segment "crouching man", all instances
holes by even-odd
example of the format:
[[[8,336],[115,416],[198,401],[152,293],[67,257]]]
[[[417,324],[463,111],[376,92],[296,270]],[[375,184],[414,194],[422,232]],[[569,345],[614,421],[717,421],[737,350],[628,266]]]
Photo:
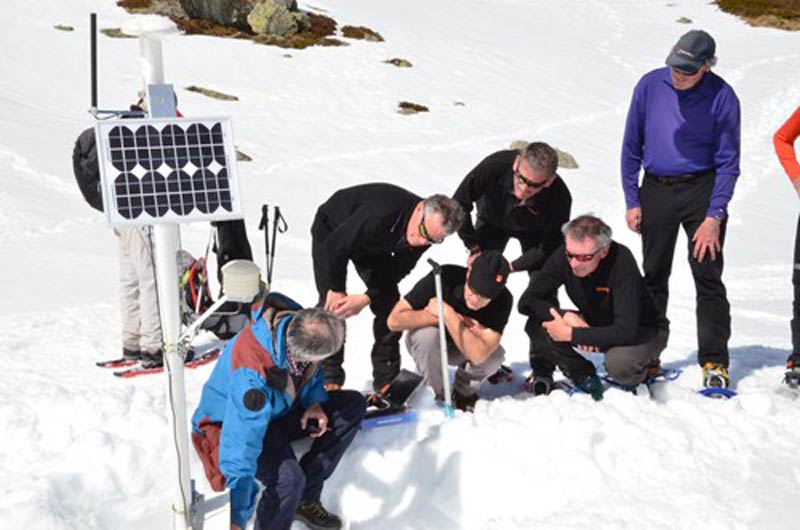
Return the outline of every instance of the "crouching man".
[[[251,323],[227,344],[202,392],[201,400],[192,418],[192,439],[212,488],[218,492],[229,487],[231,502],[231,529],[244,529],[256,507],[255,529],[261,530],[289,529],[295,519],[314,529],[339,529],[342,525],[340,518],[326,510],[319,501],[323,483],[333,472],[343,454],[354,438],[365,412],[366,404],[361,394],[354,391],[326,392],[318,363],[342,348],[345,330],[343,320],[320,308],[304,309],[288,298],[271,292],[260,306],[254,307]],[[289,443],[306,436],[314,438],[310,450],[298,461]],[[259,491],[258,481],[265,487],[256,508]]]
[[[469,269],[460,266],[446,265],[442,267],[442,284],[443,312],[447,334],[448,364],[458,367],[453,388],[453,400],[456,407],[465,411],[473,411],[480,384],[500,367],[504,359],[504,351],[499,342],[513,305],[513,297],[505,287],[510,268],[508,263],[499,251],[485,251],[475,258]],[[406,345],[426,383],[432,387],[438,399],[442,399],[444,392],[438,324],[438,302],[436,296],[434,272],[432,272],[416,284],[412,290],[396,303],[387,320],[389,328],[394,331],[408,330]]]
[[[574,347],[583,352],[605,352],[605,364],[609,376],[622,385],[634,386],[645,380],[649,369],[657,369],[659,355],[666,347],[668,336],[668,322],[662,309],[658,308],[652,296],[645,286],[635,260],[629,249],[611,239],[612,231],[600,218],[585,214],[564,225],[565,246],[554,252],[533,280],[519,302],[520,311],[541,321],[551,346],[548,350],[550,373],[536,373],[532,383],[533,393],[548,393],[552,380],[552,370],[556,365],[577,385],[597,400],[602,399],[603,388],[592,363],[575,351]],[[562,284],[578,311],[561,312],[548,301]]]

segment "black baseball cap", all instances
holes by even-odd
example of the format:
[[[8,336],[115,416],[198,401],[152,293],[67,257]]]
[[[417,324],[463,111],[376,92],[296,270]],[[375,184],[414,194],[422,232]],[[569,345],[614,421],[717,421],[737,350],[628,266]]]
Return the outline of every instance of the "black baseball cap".
[[[499,251],[484,251],[476,257],[472,264],[468,280],[468,284],[471,290],[476,293],[487,298],[492,299],[500,293],[506,284],[510,270],[510,267],[508,262]]]
[[[702,30],[691,30],[682,36],[675,45],[666,59],[666,64],[671,67],[690,75],[695,74],[705,64],[709,61],[714,59],[716,46],[713,38],[706,32]]]

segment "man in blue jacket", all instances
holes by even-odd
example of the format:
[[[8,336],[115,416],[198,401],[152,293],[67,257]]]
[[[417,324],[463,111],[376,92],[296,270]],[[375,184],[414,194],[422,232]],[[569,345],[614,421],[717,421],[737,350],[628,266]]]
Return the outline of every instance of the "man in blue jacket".
[[[327,394],[318,362],[339,351],[344,341],[344,321],[322,308],[304,309],[288,298],[272,292],[261,304],[254,306],[251,323],[227,344],[202,392],[201,400],[192,418],[193,430],[192,439],[212,488],[218,492],[229,487],[231,502],[231,529],[243,530],[256,509],[256,530],[290,529],[293,520],[300,520],[312,529],[339,529],[342,525],[340,518],[326,510],[319,501],[323,483],[333,472],[343,454],[354,438],[365,412],[365,400],[359,392],[343,391]],[[298,461],[289,443],[306,436],[314,439],[310,450]],[[259,487],[256,480],[265,487],[256,508]]]
[[[689,241],[689,261],[697,292],[698,361],[703,368],[704,386],[728,387],[728,342],[730,335],[730,309],[722,279],[723,261],[722,251],[728,214],[727,210],[739,173],[740,145],[740,110],[738,98],[732,88],[710,69],[716,63],[714,39],[703,30],[692,30],[681,37],[666,59],[667,66],[646,74],[636,86],[628,113],[621,155],[621,173],[627,208],[626,221],[630,229],[642,235],[645,282],[661,306],[666,310],[668,298],[668,284],[678,231],[682,225]],[[639,187],[639,176],[642,167],[645,175]]]

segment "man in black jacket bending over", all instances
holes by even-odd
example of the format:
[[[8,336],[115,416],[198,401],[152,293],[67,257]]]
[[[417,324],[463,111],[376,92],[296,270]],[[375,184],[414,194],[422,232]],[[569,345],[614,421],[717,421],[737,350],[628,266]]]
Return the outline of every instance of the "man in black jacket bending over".
[[[573,345],[583,352],[598,351],[605,352],[605,364],[609,376],[622,385],[635,386],[647,378],[649,366],[657,366],[657,359],[666,346],[668,337],[668,322],[662,309],[658,308],[652,296],[645,286],[635,260],[628,248],[611,240],[611,228],[596,216],[584,215],[574,219],[564,226],[565,244],[550,257],[524,293],[519,303],[520,311],[541,322],[551,345],[547,353],[550,362],[557,365],[577,386],[590,393],[597,400],[602,399],[603,388],[596,374],[594,365],[574,350]],[[549,300],[562,284],[568,295],[579,311],[558,311]],[[551,374],[536,374],[532,387],[533,393],[547,393],[553,378]]]
[[[380,393],[400,371],[399,333],[390,331],[385,320],[399,298],[398,284],[412,269],[431,244],[438,244],[460,227],[464,217],[463,211],[457,202],[442,195],[434,195],[425,199],[397,186],[381,183],[372,183],[339,190],[319,207],[311,229],[314,270],[320,305],[344,318],[356,315],[368,304],[375,317],[373,325],[374,343],[371,354],[373,369],[373,387]],[[342,367],[345,353],[343,349],[323,363],[326,389],[337,390],[344,384],[345,373]],[[352,261],[358,274],[367,286],[366,293],[347,294],[347,261]]]
[[[572,200],[567,186],[557,173],[558,155],[552,147],[543,142],[534,142],[519,150],[500,151],[488,156],[466,175],[453,196],[463,207],[467,215],[458,233],[471,255],[470,260],[484,250],[497,250],[503,252],[510,238],[516,238],[520,243],[522,255],[511,263],[511,271],[526,271],[532,275],[563,242],[561,227],[569,220]],[[539,323],[529,318],[524,329],[530,338],[529,356],[534,375],[553,371],[543,356],[549,345],[538,340]],[[474,225],[470,216],[474,203],[477,207],[477,216]]]

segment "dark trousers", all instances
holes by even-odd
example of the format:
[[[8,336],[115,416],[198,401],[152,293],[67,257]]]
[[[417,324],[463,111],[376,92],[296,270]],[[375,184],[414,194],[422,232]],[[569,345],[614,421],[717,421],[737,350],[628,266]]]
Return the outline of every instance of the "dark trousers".
[[[793,360],[796,364],[800,364],[800,216],[798,216],[798,220],[795,243],[793,271],[792,279],[794,295],[793,296],[793,317],[791,323],[791,327],[793,351],[788,360]]]
[[[371,291],[370,309],[374,315],[373,326],[374,343],[371,352],[371,358],[373,369],[373,387],[377,390],[392,381],[400,371],[400,349],[399,344],[401,333],[393,332],[388,328],[387,319],[394,306],[400,297],[397,284],[381,281],[383,278],[390,277],[393,265],[391,257],[377,257],[372,260],[366,259],[353,262],[359,275]],[[330,283],[326,272],[319,264],[324,262],[321,256],[324,251],[324,246],[315,239],[312,250],[316,286],[319,294],[318,306],[324,306]],[[344,361],[344,345],[339,352],[323,361],[322,365],[325,376],[325,383],[343,385],[345,380],[345,372],[342,366]]]
[[[357,433],[366,409],[365,399],[360,392],[343,390],[329,393],[330,401],[320,404],[329,418],[328,432],[313,441],[310,450],[298,461],[289,442],[306,437],[308,433],[301,429],[300,419],[304,411],[301,406],[295,406],[288,415],[269,424],[257,466],[256,478],[265,486],[257,506],[255,529],[260,530],[290,529],[297,508],[301,501],[319,501],[324,481],[330,477],[344,453]]]
[[[476,236],[481,250],[496,250],[503,252],[512,237],[518,240],[523,253],[541,244],[541,236],[537,233],[508,233],[501,229],[492,225],[483,223],[479,220],[476,227]],[[531,367],[536,375],[549,376],[553,371],[555,366],[547,354],[550,346],[546,336],[542,336],[537,330],[541,330],[541,322],[537,321],[531,317],[527,318],[525,326],[526,333],[529,337],[529,358]],[[554,307],[558,307],[557,293],[553,293],[550,301]],[[530,281],[533,281],[537,271],[529,271]]]
[[[688,240],[688,258],[696,289],[696,315],[698,338],[698,361],[700,365],[710,362],[728,365],[728,341],[730,337],[730,309],[722,276],[724,262],[722,252],[717,253],[716,259],[712,261],[708,252],[701,264],[692,255],[694,244],[691,238],[705,218],[714,184],[714,173],[686,182],[667,185],[645,177],[640,190],[640,199],[642,215],[643,266],[646,286],[650,289],[658,304],[666,309],[668,301],[668,285],[678,231],[682,225]],[[720,228],[720,245],[723,246],[727,219],[723,219]]]
[[[634,386],[644,381],[647,375],[647,366],[650,360],[658,358],[666,346],[669,333],[666,329],[640,328],[635,344],[609,347],[605,352],[606,373],[620,384]],[[533,321],[539,323],[538,330],[531,333],[537,342],[538,355],[531,358],[535,376],[551,377],[556,366],[572,381],[577,384],[587,377],[597,373],[593,363],[575,350],[570,343],[553,341],[541,326],[541,322]]]

